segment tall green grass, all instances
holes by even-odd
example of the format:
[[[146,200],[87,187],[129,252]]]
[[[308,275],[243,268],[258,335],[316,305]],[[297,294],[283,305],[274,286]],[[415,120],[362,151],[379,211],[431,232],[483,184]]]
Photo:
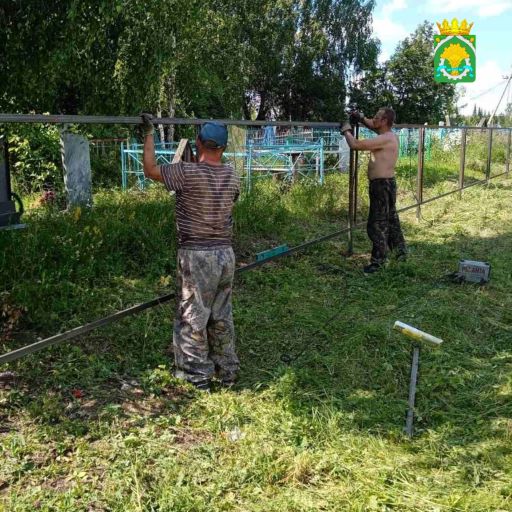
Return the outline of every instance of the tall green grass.
[[[173,306],[158,308],[87,335],[73,343],[51,348],[5,367],[19,374],[10,389],[0,389],[0,509],[11,511],[314,511],[498,511],[512,508],[512,380],[512,310],[509,256],[512,246],[512,215],[508,206],[512,184],[509,179],[466,190],[461,201],[455,195],[423,207],[423,220],[418,224],[412,213],[401,216],[411,255],[406,263],[391,262],[380,274],[364,276],[360,268],[368,259],[369,244],[364,231],[355,233],[355,255],[347,259],[345,238],[330,241],[237,277],[234,304],[238,351],[243,366],[237,388],[202,395],[172,378],[169,347],[172,329]],[[27,215],[28,230],[0,233],[1,280],[13,307],[26,307],[14,337],[1,343],[3,352],[21,344],[24,339],[72,326],[174,287],[173,199],[156,187],[149,194],[105,192],[96,196],[96,206],[90,211],[68,213],[36,210]],[[285,191],[278,182],[261,182],[254,194],[243,197],[235,210],[235,240],[239,260],[250,260],[255,252],[274,243],[295,243],[346,225],[346,177],[332,176],[325,187],[301,183]],[[425,347],[422,352],[414,440],[403,435],[410,364],[410,343],[390,328],[397,318],[445,339],[440,348]],[[486,287],[452,284],[445,275],[456,269],[459,257],[491,261],[493,278]]]

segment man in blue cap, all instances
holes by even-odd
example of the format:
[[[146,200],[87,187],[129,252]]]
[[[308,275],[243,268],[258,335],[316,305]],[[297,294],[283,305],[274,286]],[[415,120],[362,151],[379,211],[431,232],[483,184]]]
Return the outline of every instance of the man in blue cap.
[[[227,145],[228,133],[225,124],[214,122],[204,123],[196,140],[197,162],[191,163],[181,162],[159,166],[155,161],[153,115],[142,114],[144,133],[143,165],[145,177],[162,182],[168,190],[176,192],[176,219],[178,235],[177,277],[178,285],[178,300],[173,332],[173,346],[176,368],[175,375],[190,382],[200,389],[209,390],[211,381],[215,376],[223,386],[232,386],[237,376],[240,365],[235,350],[235,340],[231,298],[235,261],[232,245],[232,208],[240,193],[240,181],[233,168],[222,163],[222,155]]]

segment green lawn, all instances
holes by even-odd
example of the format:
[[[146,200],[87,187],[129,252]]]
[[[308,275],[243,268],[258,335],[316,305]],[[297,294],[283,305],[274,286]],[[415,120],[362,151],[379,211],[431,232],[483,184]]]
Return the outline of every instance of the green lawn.
[[[287,511],[503,511],[512,509],[512,278],[510,263],[512,244],[511,179],[498,179],[486,187],[478,186],[425,206],[419,224],[412,209],[401,217],[411,254],[406,264],[393,262],[379,274],[365,277],[361,271],[370,247],[363,229],[355,235],[355,256],[346,257],[346,238],[335,239],[237,277],[234,304],[242,378],[235,389],[202,394],[172,379],[167,348],[170,342],[173,306],[163,306],[95,332],[75,342],[43,351],[1,369],[15,371],[19,379],[8,389],[0,389],[0,510],[13,511]],[[35,210],[27,216],[27,230],[0,233],[0,307],[15,331],[0,342],[2,353],[40,337],[75,326],[173,289],[175,248],[171,199],[156,188],[148,194],[105,192],[97,195],[94,211],[68,214]],[[257,251],[287,242],[290,246],[346,226],[346,176],[332,176],[324,187],[297,185],[286,191],[276,183],[264,184],[242,199],[235,213],[238,262],[252,262]],[[412,344],[390,328],[397,318],[446,340],[440,348],[425,347],[421,355],[415,438],[403,436]],[[452,284],[445,275],[455,270],[460,257],[492,262],[492,281],[484,287]],[[362,212],[367,201],[361,180]]]

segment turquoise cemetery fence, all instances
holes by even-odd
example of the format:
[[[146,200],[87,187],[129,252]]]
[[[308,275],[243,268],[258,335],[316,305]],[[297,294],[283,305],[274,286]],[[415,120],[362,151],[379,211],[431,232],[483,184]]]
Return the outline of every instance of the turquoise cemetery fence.
[[[272,177],[286,181],[294,181],[298,179],[310,179],[320,184],[324,183],[325,174],[329,172],[343,172],[348,170],[349,160],[349,148],[339,130],[301,127],[286,127],[267,126],[245,128],[244,140],[242,144],[230,143],[224,155],[227,163],[231,164],[240,175],[246,191],[250,191],[255,180]],[[133,139],[120,144],[122,190],[134,186],[144,190],[147,183],[143,173],[142,160],[142,144]],[[419,128],[401,128],[396,130],[400,143],[400,157],[408,156],[417,153],[419,141]],[[178,142],[155,142],[156,159],[159,165],[171,162],[177,150]],[[427,132],[425,139],[425,158],[430,160],[430,150],[433,139],[431,132]],[[360,131],[360,138],[374,138],[375,133],[363,127]],[[442,139],[450,134],[450,130],[440,130],[438,137]]]

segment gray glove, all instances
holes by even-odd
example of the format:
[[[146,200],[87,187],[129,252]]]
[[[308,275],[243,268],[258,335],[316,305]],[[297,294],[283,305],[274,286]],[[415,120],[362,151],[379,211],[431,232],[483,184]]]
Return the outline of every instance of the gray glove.
[[[344,122],[344,123],[341,128],[341,132],[344,134],[347,130],[348,131],[352,132],[352,125],[348,122]]]
[[[154,132],[154,126],[152,122],[154,118],[153,114],[147,113],[142,113],[141,116],[142,120],[143,132],[144,136],[148,135],[152,135]]]
[[[356,124],[364,121],[364,115],[363,113],[356,110],[355,110],[351,112],[350,113],[350,121],[352,124]]]

